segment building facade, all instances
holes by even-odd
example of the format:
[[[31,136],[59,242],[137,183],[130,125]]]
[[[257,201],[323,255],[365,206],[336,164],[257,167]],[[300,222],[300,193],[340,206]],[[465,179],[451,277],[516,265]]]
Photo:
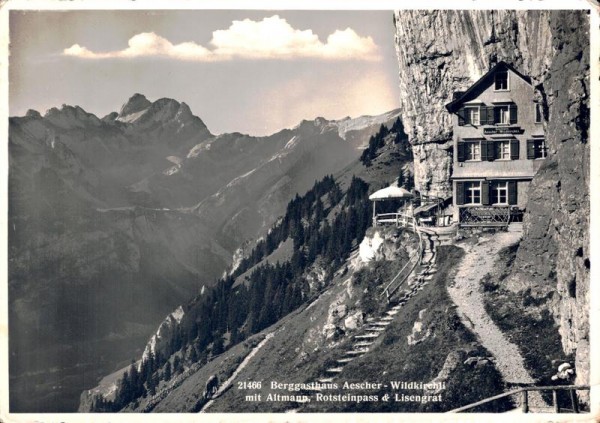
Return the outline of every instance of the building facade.
[[[478,226],[501,226],[520,219],[527,202],[529,183],[547,155],[543,129],[543,109],[534,100],[534,92],[530,79],[505,62],[500,62],[466,91],[454,93],[454,100],[445,106],[453,116],[454,137],[453,190],[453,218],[461,227]]]

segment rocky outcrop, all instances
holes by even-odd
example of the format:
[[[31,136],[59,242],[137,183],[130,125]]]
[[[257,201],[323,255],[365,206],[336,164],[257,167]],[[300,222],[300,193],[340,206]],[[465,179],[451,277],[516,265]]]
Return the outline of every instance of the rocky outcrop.
[[[359,267],[363,264],[373,261],[384,260],[399,260],[400,256],[407,253],[410,257],[418,247],[413,236],[408,232],[391,226],[383,227],[369,228],[359,247],[358,262],[354,264]]]
[[[160,325],[157,331],[150,339],[144,350],[142,357],[142,362],[147,360],[152,355],[156,356],[157,353],[161,353],[165,357],[165,351],[185,313],[182,307],[180,305],[178,308],[167,316]]]
[[[401,116],[415,155],[415,185],[418,190],[432,194],[451,195],[451,186],[449,179],[452,169],[452,124],[451,116],[444,107],[452,98],[454,92],[465,90],[485,73],[492,64],[502,60],[511,63],[523,73],[529,75],[535,80],[543,74],[553,54],[548,11],[470,11],[458,10],[430,11],[404,10],[395,12],[396,42],[399,70]]]
[[[407,337],[407,342],[409,346],[415,345],[423,341],[428,338],[431,334],[431,329],[424,327],[423,321],[426,309],[421,309],[418,315],[418,319],[414,323],[412,331]]]
[[[451,194],[449,179],[452,162],[450,141],[452,136],[451,117],[443,107],[452,98],[453,92],[465,90],[497,61],[504,60],[532,78],[536,97],[543,103],[548,157],[534,179],[530,189],[523,238],[507,285],[515,291],[529,290],[533,296],[550,298],[548,305],[560,328],[564,351],[576,355],[577,383],[588,383],[589,379],[589,197],[589,31],[589,18],[585,11],[399,11],[395,12],[396,40],[400,79],[402,120],[415,154],[415,182],[418,190]]]
[[[126,120],[131,114],[140,112],[145,110],[151,106],[152,104],[143,94],[136,93],[123,105],[118,115],[118,119],[122,120]]]

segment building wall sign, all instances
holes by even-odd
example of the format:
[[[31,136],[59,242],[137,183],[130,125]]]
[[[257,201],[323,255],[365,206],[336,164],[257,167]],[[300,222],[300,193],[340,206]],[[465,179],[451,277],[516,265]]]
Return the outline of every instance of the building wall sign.
[[[485,135],[500,134],[523,134],[524,130],[520,127],[491,127],[489,128],[484,128],[483,130],[483,134]]]

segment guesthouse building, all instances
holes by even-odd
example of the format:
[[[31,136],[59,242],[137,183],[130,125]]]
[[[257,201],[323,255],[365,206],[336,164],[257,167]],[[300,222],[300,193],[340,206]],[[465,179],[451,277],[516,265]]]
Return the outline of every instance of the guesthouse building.
[[[454,158],[452,179],[453,187],[453,220],[463,227],[505,226],[512,221],[519,221],[526,206],[529,184],[547,154],[542,123],[544,114],[541,105],[534,101],[534,92],[530,79],[505,62],[500,62],[465,91],[454,93],[453,100],[445,106],[453,116],[453,137]]]

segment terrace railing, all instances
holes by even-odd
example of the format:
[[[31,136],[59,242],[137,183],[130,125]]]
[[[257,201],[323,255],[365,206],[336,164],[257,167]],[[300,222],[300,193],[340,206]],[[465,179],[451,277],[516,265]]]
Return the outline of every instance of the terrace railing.
[[[523,413],[542,411],[548,411],[556,413],[580,413],[579,403],[577,398],[575,392],[579,390],[590,390],[590,386],[562,385],[555,386],[530,386],[524,387],[508,392],[487,398],[483,400],[452,410],[448,413],[457,413],[471,410],[477,407],[505,398],[515,395],[521,395],[520,407]],[[532,391],[552,391],[552,407],[547,410],[538,410],[530,408],[528,393]],[[570,402],[572,408],[561,408],[559,404],[558,397],[558,392],[564,392],[568,393]]]
[[[414,230],[414,219],[412,215],[401,213],[385,213],[381,214],[377,214],[374,219],[373,225],[376,226],[383,224],[393,224],[399,227],[403,227],[408,228]]]
[[[510,223],[511,211],[510,206],[470,206],[468,207],[460,207],[459,212],[459,223],[461,227],[477,227],[496,226],[506,226]]]

